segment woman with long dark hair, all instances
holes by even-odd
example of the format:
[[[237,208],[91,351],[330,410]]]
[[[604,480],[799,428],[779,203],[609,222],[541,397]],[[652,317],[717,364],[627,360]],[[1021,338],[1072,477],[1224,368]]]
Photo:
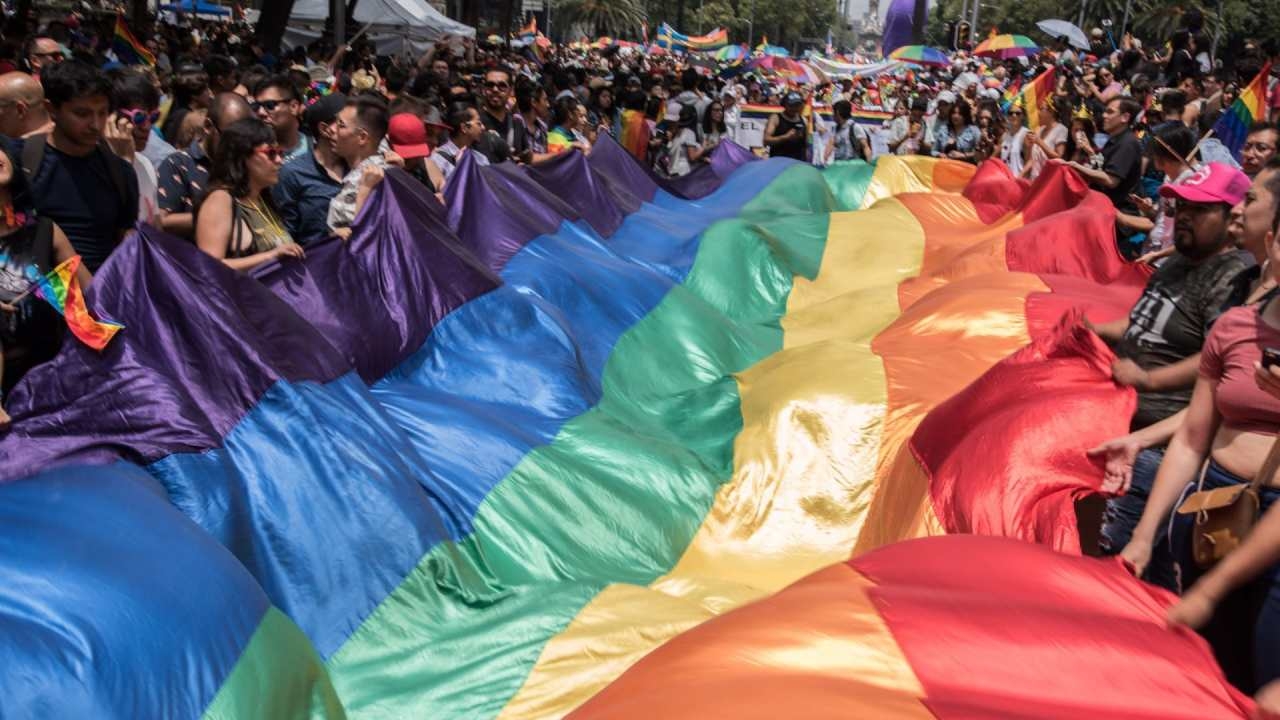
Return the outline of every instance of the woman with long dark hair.
[[[23,175],[9,154],[9,140],[0,136],[0,428],[9,425],[10,418],[3,408],[3,398],[27,371],[57,355],[66,324],[51,306],[31,294],[33,284],[60,264],[76,255],[66,235],[49,217],[36,217]],[[81,264],[76,272],[82,290],[91,280],[90,272]]]
[[[958,102],[951,109],[947,122],[939,124],[935,134],[934,155],[946,158],[974,162],[979,143],[983,138],[983,131],[973,123],[972,110],[966,102]]]
[[[609,86],[602,86],[591,91],[589,125],[597,131],[603,129],[616,138],[620,136],[620,114],[613,88]]]
[[[703,143],[705,148],[712,149],[728,134],[728,128],[725,119],[725,111],[723,103],[718,100],[713,100],[705,109],[702,122]]]
[[[221,132],[210,173],[209,191],[197,209],[196,240],[200,249],[236,270],[248,270],[275,259],[286,257],[302,258],[303,248],[293,241],[274,205],[269,190],[277,183],[284,156],[271,127],[259,119],[247,118],[236,122]]]

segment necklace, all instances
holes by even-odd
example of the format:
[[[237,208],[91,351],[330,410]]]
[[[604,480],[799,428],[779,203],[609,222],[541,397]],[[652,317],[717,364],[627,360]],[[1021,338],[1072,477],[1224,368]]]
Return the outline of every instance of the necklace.
[[[252,202],[237,200],[246,210],[250,210],[258,217],[265,227],[266,231],[270,234],[273,245],[279,245],[290,241],[291,237],[277,216],[264,202],[261,197]]]

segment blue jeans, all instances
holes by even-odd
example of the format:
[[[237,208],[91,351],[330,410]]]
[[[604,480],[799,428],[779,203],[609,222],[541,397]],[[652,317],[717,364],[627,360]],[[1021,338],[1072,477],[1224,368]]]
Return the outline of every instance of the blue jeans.
[[[1116,555],[1128,544],[1145,508],[1159,467],[1164,455],[1164,447],[1141,450],[1135,460],[1130,488],[1124,495],[1108,499],[1101,530],[1100,549],[1103,556]],[[1143,577],[1147,581],[1173,591],[1177,588],[1174,559],[1165,536],[1160,532],[1153,543],[1152,556]]]
[[[1220,603],[1213,618],[1201,632],[1212,646],[1229,680],[1246,692],[1251,693],[1270,681],[1280,678],[1280,567],[1272,566],[1258,578],[1233,592]],[[1189,588],[1205,571],[1196,565],[1191,554],[1194,517],[1174,514],[1170,540],[1180,571],[1183,588]],[[1246,483],[1211,460],[1204,476],[1203,489],[1208,490]],[[1259,492],[1261,513],[1265,513],[1280,496],[1280,489],[1262,487]],[[1197,490],[1197,483],[1192,482],[1184,492],[1184,496]]]

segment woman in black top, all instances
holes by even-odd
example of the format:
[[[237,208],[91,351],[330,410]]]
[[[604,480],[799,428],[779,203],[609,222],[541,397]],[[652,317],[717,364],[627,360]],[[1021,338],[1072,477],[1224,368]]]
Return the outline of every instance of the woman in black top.
[[[9,140],[0,136],[0,428],[9,426],[10,418],[3,408],[3,398],[31,368],[52,358],[59,350],[66,325],[51,306],[30,292],[34,283],[59,264],[73,258],[75,252],[63,231],[49,218],[36,218],[26,187],[24,176],[9,154]],[[81,264],[76,276],[83,291],[91,279],[90,272]]]

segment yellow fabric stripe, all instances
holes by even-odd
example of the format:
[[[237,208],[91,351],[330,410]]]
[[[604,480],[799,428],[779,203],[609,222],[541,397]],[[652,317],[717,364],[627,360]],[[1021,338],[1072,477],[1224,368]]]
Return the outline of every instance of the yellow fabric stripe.
[[[713,616],[773,592],[829,564],[846,559],[857,538],[872,493],[886,399],[883,362],[871,351],[871,340],[898,317],[897,285],[920,271],[925,234],[913,215],[892,197],[865,211],[832,214],[822,264],[814,281],[796,278],[783,322],[785,348],[737,377],[745,425],[735,442],[735,470],[685,554],[672,572],[646,588],[611,585],[588,604],[568,627],[549,642],[522,688],[504,709],[501,718],[558,717],[571,711],[664,641]],[[895,189],[930,190],[931,161],[922,157],[910,163],[879,163],[871,185],[886,195]]]

